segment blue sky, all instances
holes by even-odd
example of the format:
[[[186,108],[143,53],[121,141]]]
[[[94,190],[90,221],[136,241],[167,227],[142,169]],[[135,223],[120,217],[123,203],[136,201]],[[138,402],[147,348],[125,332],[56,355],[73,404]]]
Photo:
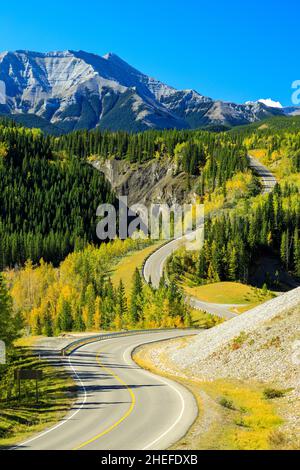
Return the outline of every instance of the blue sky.
[[[40,51],[80,49],[102,55],[108,52],[114,52],[140,70],[177,88],[193,88],[203,94],[216,98],[239,102],[270,97],[287,105],[291,104],[291,83],[295,80],[300,80],[300,45],[299,36],[300,0],[253,0],[249,2],[241,0],[214,1],[190,0],[123,0],[103,1],[53,0],[49,2],[33,0],[23,1],[16,0],[0,6],[0,50],[26,49]]]

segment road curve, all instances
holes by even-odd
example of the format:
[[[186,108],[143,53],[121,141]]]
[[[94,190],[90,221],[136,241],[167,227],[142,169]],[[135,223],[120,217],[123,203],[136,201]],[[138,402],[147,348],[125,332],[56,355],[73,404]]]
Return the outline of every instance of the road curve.
[[[277,182],[276,178],[275,177],[267,167],[260,163],[257,159],[250,155],[248,155],[249,163],[249,165],[253,172],[257,174],[260,178],[262,183],[262,192],[263,194],[272,192]]]
[[[161,277],[162,277],[167,260],[173,253],[183,246],[186,241],[184,237],[176,239],[156,250],[146,261],[143,270],[143,275],[147,283],[151,282],[154,287],[158,287]],[[187,300],[194,309],[202,310],[225,319],[230,319],[238,315],[230,311],[234,308],[242,305],[210,303],[202,301],[194,297],[188,297]],[[260,177],[262,184],[262,193],[264,194],[272,192],[277,182],[275,177],[268,169],[252,156],[248,155],[250,169]]]
[[[156,450],[166,449],[185,434],[196,418],[198,411],[194,397],[187,389],[172,381],[155,375],[138,367],[131,357],[131,353],[137,346],[151,342],[194,334],[196,331],[175,331],[148,333],[104,340],[81,347],[70,356],[63,359],[65,365],[75,377],[80,389],[79,398],[66,417],[55,426],[18,445],[13,449],[32,450]]]
[[[161,278],[168,258],[186,242],[185,238],[181,238],[170,241],[171,242],[161,247],[152,254],[146,261],[144,265],[143,272],[144,279],[149,283],[151,279],[152,285],[157,288]],[[201,301],[194,297],[187,297],[187,302],[194,308],[198,310],[202,310],[225,319],[230,319],[238,315],[231,312],[230,309],[236,307],[237,305],[220,304]]]

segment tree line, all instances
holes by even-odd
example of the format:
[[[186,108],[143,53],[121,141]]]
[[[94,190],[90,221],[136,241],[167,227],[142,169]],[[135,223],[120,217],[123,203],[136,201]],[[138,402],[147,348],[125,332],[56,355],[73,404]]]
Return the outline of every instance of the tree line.
[[[32,262],[28,261],[23,269],[7,273],[11,294],[14,300],[14,311],[23,318],[24,323],[30,330],[32,334],[52,336],[67,331],[80,331],[119,330],[125,328],[150,328],[190,326],[191,322],[189,309],[185,304],[183,295],[174,283],[166,287],[163,281],[158,290],[144,283],[139,270],[135,271],[130,292],[126,293],[122,279],[118,285],[113,285],[109,273],[116,262],[124,255],[142,248],[151,242],[147,240],[129,240],[123,241],[117,240],[97,247],[89,246],[81,251],[72,253],[56,268],[42,260],[38,266],[33,266]]]
[[[197,192],[202,196],[223,185],[236,174],[246,171],[248,165],[245,148],[224,133],[216,134],[203,131],[152,131],[136,134],[122,132],[80,131],[58,137],[46,136],[38,129],[26,129],[9,121],[0,121],[0,270],[7,266],[22,265],[29,258],[35,263],[41,258],[57,265],[69,252],[83,248],[89,242],[98,243],[96,236],[96,208],[103,202],[116,202],[110,187],[102,174],[94,170],[88,163],[90,158],[126,158],[132,163],[141,162],[149,159],[169,157],[176,162],[178,170],[199,178]]]
[[[207,219],[205,225],[205,244],[196,257],[191,257],[187,253],[174,255],[168,266],[170,274],[181,275],[187,271],[193,273],[197,283],[228,281],[234,281],[249,282],[253,262],[262,254],[268,253],[278,256],[286,270],[300,278],[300,241],[299,237],[300,215],[300,206],[299,189],[297,185],[285,183],[283,186],[277,185],[273,193],[266,196],[260,196],[254,201],[244,201],[243,206],[216,217]]]
[[[21,265],[29,258],[35,263],[42,258],[57,265],[69,252],[83,248],[88,242],[97,242],[96,233],[96,209],[102,202],[115,202],[109,185],[102,174],[95,171],[85,162],[75,157],[58,158],[52,151],[51,140],[39,131],[26,129],[11,125],[0,125],[0,270],[8,266]]]

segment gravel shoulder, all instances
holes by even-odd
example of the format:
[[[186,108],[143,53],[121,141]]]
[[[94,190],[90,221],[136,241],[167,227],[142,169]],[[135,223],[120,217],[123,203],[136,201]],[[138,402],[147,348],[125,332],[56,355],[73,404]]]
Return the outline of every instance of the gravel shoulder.
[[[278,298],[264,305],[264,317],[257,321],[258,309],[250,327],[249,320],[250,312],[242,325],[241,321],[245,314],[238,318],[204,332],[195,338],[187,338],[150,345],[138,351],[135,358],[137,362],[155,372],[175,378],[189,388],[194,394],[198,402],[199,418],[184,439],[177,443],[177,449],[300,449],[300,301],[298,293],[293,290],[291,306],[287,302],[279,308]],[[221,336],[220,343],[217,347],[213,339]],[[227,328],[232,322],[231,335]],[[234,325],[238,320],[238,328]],[[275,393],[276,397],[270,397]]]

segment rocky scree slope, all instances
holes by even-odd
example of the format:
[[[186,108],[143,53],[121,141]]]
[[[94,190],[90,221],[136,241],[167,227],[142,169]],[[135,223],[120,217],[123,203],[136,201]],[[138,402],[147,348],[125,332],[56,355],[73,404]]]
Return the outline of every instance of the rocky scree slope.
[[[230,126],[246,124],[276,115],[285,115],[284,109],[269,107],[260,102],[251,102],[244,104],[239,104],[216,101],[193,90],[177,90],[135,69],[116,55],[111,53],[101,56],[81,51],[71,51],[42,53],[21,50],[14,52],[4,52],[0,54],[0,80],[6,84],[6,103],[0,105],[0,114],[14,115],[22,124],[44,128],[55,133],[72,131],[78,129],[89,129],[98,128],[114,130],[140,131],[148,129],[195,128],[211,125],[223,125]]]

